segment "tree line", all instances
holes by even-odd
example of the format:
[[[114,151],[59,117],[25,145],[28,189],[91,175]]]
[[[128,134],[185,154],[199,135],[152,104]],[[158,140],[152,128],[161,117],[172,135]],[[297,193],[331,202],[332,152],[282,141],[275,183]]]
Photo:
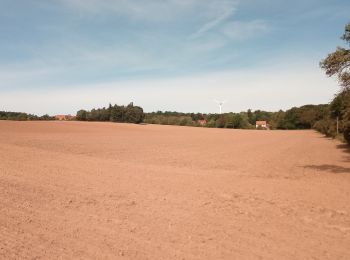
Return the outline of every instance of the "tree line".
[[[330,104],[328,114],[314,128],[327,135],[332,136],[342,133],[346,141],[350,144],[350,49],[342,47],[337,47],[336,51],[328,55],[325,59],[320,62],[320,66],[324,69],[326,73],[329,77],[336,76],[341,87],[340,92],[335,97]],[[341,38],[342,38],[349,47],[350,44],[350,22],[345,27],[345,32]]]
[[[4,111],[0,111],[0,120],[5,120],[24,121],[43,120],[55,120],[55,118],[46,114],[42,116],[32,115],[34,114],[29,114],[22,112],[14,112]]]
[[[142,123],[144,119],[144,113],[142,108],[138,106],[134,106],[131,102],[128,106],[121,106],[116,104],[112,106],[110,103],[108,107],[93,109],[91,111],[83,110],[79,110],[76,115],[76,120],[81,121],[105,121],[131,123]]]
[[[326,104],[324,105],[307,105],[300,107],[294,107],[286,111],[271,112],[259,110],[252,111],[250,108],[247,112],[234,113],[214,114],[192,113],[186,113],[172,112],[168,111],[164,112],[158,111],[159,112],[146,113],[144,122],[152,124],[174,125],[193,126],[201,126],[213,128],[224,128],[247,129],[256,129],[256,121],[268,121],[270,129],[288,129],[292,130],[297,129],[309,129],[313,128],[315,124],[324,118],[327,114],[330,106]],[[201,123],[204,119],[205,123]]]

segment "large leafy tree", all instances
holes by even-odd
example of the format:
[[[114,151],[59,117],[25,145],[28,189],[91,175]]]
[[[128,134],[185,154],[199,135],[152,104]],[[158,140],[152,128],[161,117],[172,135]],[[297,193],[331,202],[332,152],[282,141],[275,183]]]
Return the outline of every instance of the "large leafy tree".
[[[326,72],[327,76],[332,76],[336,75],[338,78],[340,84],[343,88],[343,90],[350,90],[350,49],[338,47],[335,52],[331,53],[322,61],[321,61],[320,65]],[[345,26],[345,32],[342,38],[350,46],[350,23]]]
[[[323,69],[325,69],[327,75],[332,76],[336,75],[342,88],[342,92],[334,99],[330,106],[331,110],[331,116],[337,117],[337,123],[340,118],[343,126],[343,133],[346,140],[350,145],[350,49],[338,47],[336,51],[328,55],[320,64]],[[345,32],[341,38],[347,43],[345,44],[350,45],[350,22],[345,27]]]

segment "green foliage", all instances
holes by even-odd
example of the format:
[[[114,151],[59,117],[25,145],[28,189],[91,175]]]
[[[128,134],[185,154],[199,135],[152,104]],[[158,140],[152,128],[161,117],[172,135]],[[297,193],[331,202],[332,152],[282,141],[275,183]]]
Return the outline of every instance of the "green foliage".
[[[241,112],[240,115],[240,123],[238,128],[245,129],[255,129],[255,121],[254,124],[250,124],[248,114],[244,112]]]
[[[36,115],[24,113],[22,112],[16,112],[0,111],[0,120],[4,120],[23,121],[32,121],[37,120],[35,121],[48,120],[55,120],[55,118],[50,116],[46,114],[40,117]]]
[[[248,112],[219,114],[199,114],[187,113],[171,112],[167,111],[163,112],[159,111],[146,114],[144,122],[154,124],[177,125],[198,126],[198,120],[206,120],[206,127],[222,128],[249,129],[255,129],[255,124],[257,120],[263,120],[268,122],[270,126],[270,129],[311,129],[316,122],[322,119],[327,115],[328,109],[328,105],[307,105],[298,108],[296,107],[286,111],[270,112],[259,110],[253,111],[249,109]]]
[[[86,121],[87,119],[87,111],[83,110],[79,110],[76,115],[76,119],[79,121]]]
[[[235,128],[234,121],[235,117],[234,119],[235,116],[234,113],[229,113],[226,118],[225,123],[225,128]]]
[[[350,125],[347,125],[344,129],[344,130],[343,134],[346,141],[350,144]]]
[[[314,125],[322,132],[326,134],[331,136],[335,136],[337,132],[336,128],[337,120],[339,127],[339,132],[343,134],[346,141],[350,144],[350,49],[338,47],[335,52],[330,54],[322,61],[321,61],[320,65],[325,71],[328,76],[332,76],[336,75],[340,84],[342,87],[342,92],[335,97],[331,103],[329,107],[329,115],[324,117],[323,122]],[[349,46],[350,44],[350,23],[345,26],[345,32],[342,38]]]
[[[285,112],[281,110],[279,110],[279,111],[272,114],[271,117],[270,122],[269,120],[270,129],[284,129],[284,124]]]
[[[110,103],[108,108],[102,107],[104,108],[92,109],[91,111],[81,110],[77,111],[76,119],[79,121],[104,121],[121,122],[134,123],[138,124],[143,122],[145,116],[142,108],[138,106],[134,106],[132,102],[127,106],[120,106],[116,105],[112,106]]]
[[[212,128],[214,128],[216,125],[216,120],[213,118],[211,118],[207,123],[207,127]]]
[[[220,115],[218,119],[216,120],[215,124],[216,128],[224,128],[226,124],[226,117],[224,115]]]
[[[350,49],[339,47],[337,47],[336,51],[330,54],[322,61],[321,61],[320,65],[326,72],[327,76],[332,76],[336,75],[340,84],[343,88],[344,91],[350,89]],[[350,44],[350,23],[345,26],[345,32],[342,38],[349,46]]]
[[[336,135],[336,128],[334,125],[334,121],[333,121],[328,118],[329,119],[323,119],[319,121],[316,122],[313,127],[314,127],[314,129],[320,132],[329,137],[335,137]]]
[[[123,118],[125,122],[133,123],[138,124],[142,122],[143,122],[144,116],[143,110],[142,108],[137,106],[133,106],[133,103],[130,103],[125,109],[123,115],[124,115]]]
[[[248,118],[248,122],[252,125],[254,125],[256,121],[256,119],[251,110],[252,109],[248,109],[247,114]]]
[[[348,23],[345,27],[345,32],[342,37],[343,40],[350,44],[350,23]]]
[[[186,113],[176,112],[166,111],[164,112],[160,111],[156,111],[158,112],[154,112],[145,114],[145,118],[143,122],[153,124],[171,125],[192,126],[199,126],[201,125],[197,122],[200,120],[204,120],[205,119],[203,114],[199,113]]]
[[[350,144],[350,90],[342,94],[342,96],[343,102],[342,100],[343,107],[341,111],[342,124],[343,128],[343,134],[346,141]]]

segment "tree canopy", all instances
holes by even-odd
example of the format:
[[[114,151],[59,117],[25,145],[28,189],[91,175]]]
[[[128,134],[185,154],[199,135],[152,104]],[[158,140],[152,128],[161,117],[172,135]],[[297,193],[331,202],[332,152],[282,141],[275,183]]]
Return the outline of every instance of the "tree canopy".
[[[34,114],[29,114],[22,112],[14,112],[4,111],[0,111],[0,120],[6,120],[21,121],[25,121],[44,120],[55,120],[55,118],[50,116],[46,114],[42,116],[32,115]]]
[[[336,51],[330,54],[322,61],[321,61],[320,65],[325,71],[328,76],[337,76],[339,82],[342,88],[340,93],[333,100],[330,105],[330,113],[328,119],[323,120],[322,130],[326,124],[332,125],[335,117],[339,128],[339,123],[340,125],[341,131],[349,144],[350,142],[350,49],[345,48],[341,47],[337,47]],[[346,44],[350,46],[350,22],[345,27],[345,31],[342,37]],[[333,127],[329,127],[328,130],[332,128]]]
[[[336,75],[340,84],[344,90],[350,90],[350,49],[345,48],[341,47],[337,47],[336,51],[330,54],[322,61],[321,61],[320,65],[326,72],[327,76],[332,76]],[[345,41],[347,45],[350,45],[350,23],[345,26],[345,32],[341,38]]]
[[[138,106],[134,106],[131,102],[128,106],[120,106],[116,104],[112,106],[110,103],[106,109],[106,107],[95,109],[90,110],[92,111],[79,110],[76,115],[76,119],[79,121],[105,121],[118,122],[135,123],[137,124],[143,122],[144,117],[144,113],[142,108]]]

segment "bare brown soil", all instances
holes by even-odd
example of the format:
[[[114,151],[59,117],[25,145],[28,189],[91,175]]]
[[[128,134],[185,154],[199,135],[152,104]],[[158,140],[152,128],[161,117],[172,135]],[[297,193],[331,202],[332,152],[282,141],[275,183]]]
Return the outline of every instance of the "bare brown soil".
[[[350,154],[346,147],[338,142],[325,138],[313,131],[253,131],[104,123],[60,122],[0,122],[0,259],[282,259],[350,259]]]

